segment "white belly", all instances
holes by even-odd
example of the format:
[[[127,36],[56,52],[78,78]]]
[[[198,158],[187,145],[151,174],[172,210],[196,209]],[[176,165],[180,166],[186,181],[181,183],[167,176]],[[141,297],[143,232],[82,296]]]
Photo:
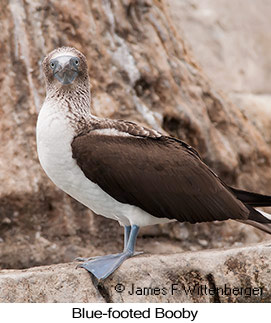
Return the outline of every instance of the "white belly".
[[[39,114],[37,125],[37,147],[39,159],[42,166],[47,175],[54,183],[58,187],[96,213],[116,220],[122,225],[131,225],[135,224],[139,226],[143,226],[160,223],[165,223],[171,221],[168,219],[155,217],[135,206],[118,202],[105,192],[96,184],[92,182],[86,177],[72,157],[71,143],[74,137],[74,131],[64,113],[45,104]]]

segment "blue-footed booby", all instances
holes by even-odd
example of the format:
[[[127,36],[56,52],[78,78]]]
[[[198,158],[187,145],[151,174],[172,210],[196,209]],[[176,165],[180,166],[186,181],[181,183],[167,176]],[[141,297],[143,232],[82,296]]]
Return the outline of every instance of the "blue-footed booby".
[[[38,117],[37,126],[37,146],[40,163],[49,178],[62,190],[96,213],[115,220],[124,228],[124,251],[118,254],[84,259],[80,266],[86,269],[98,279],[105,279],[119,267],[124,260],[136,254],[135,249],[136,238],[140,227],[150,225],[175,221],[194,223],[232,219],[253,225],[271,234],[271,215],[259,211],[253,207],[271,206],[271,197],[229,187],[204,163],[195,149],[180,140],[125,120],[112,120],[93,116],[90,111],[90,83],[86,58],[82,53],[72,47],[61,47],[48,54],[42,64],[46,85],[46,97]]]

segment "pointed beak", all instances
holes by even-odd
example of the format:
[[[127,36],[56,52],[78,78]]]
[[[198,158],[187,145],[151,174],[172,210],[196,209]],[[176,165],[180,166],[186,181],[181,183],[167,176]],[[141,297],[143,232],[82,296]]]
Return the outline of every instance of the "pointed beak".
[[[56,79],[60,82],[65,85],[70,84],[73,82],[78,75],[78,70],[79,60],[77,57],[71,56],[60,56],[50,61],[50,65],[53,70],[53,74]]]

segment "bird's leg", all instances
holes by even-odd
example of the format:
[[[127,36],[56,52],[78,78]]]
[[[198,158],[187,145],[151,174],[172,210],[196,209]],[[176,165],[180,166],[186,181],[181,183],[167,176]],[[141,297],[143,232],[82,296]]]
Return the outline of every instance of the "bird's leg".
[[[131,226],[125,226],[124,229],[124,252],[126,248],[126,247],[128,243],[129,238],[131,230]]]
[[[132,225],[130,231],[129,238],[125,247],[124,252],[128,252],[132,254],[133,255],[135,250],[135,246],[138,232],[139,231],[139,227],[136,225]]]
[[[131,230],[131,226],[125,226],[124,229],[124,251],[125,251],[127,243],[128,243],[129,238]],[[82,257],[78,257],[73,260],[75,261],[79,261],[84,262],[97,259],[103,257],[109,257],[113,255],[111,253],[110,255],[104,256],[94,256],[86,258]],[[139,254],[142,252],[139,252],[135,254]]]
[[[138,225],[132,225],[130,228],[125,226],[124,243],[124,250],[122,253],[104,256],[99,257],[93,260],[87,261],[78,266],[84,268],[92,274],[98,279],[101,280],[105,279],[112,273],[128,258],[132,257],[135,253],[135,248],[136,240],[139,229]]]
[[[128,244],[129,238],[131,234],[131,230],[132,226],[125,226],[124,231],[124,253],[126,249]],[[143,253],[143,251],[134,251],[133,254],[133,256],[135,256]]]

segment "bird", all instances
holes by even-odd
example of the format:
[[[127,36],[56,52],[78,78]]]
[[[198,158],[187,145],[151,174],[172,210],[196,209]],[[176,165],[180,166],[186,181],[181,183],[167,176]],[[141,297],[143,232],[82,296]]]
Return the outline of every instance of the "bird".
[[[181,140],[127,120],[118,120],[94,116],[91,112],[91,100],[90,81],[86,57],[78,50],[72,47],[60,47],[49,53],[42,62],[42,66],[46,87],[46,97],[38,116],[36,130],[37,150],[40,163],[46,174],[56,186],[97,214],[117,221],[124,229],[124,249],[119,253],[80,259],[79,266],[85,269],[100,281],[106,279],[127,259],[138,254],[135,250],[136,240],[140,227],[176,221],[194,223],[226,220],[231,219],[252,225],[271,234],[271,215],[256,208],[260,207],[271,206],[271,196],[241,190],[227,185],[205,164],[196,150]]]

